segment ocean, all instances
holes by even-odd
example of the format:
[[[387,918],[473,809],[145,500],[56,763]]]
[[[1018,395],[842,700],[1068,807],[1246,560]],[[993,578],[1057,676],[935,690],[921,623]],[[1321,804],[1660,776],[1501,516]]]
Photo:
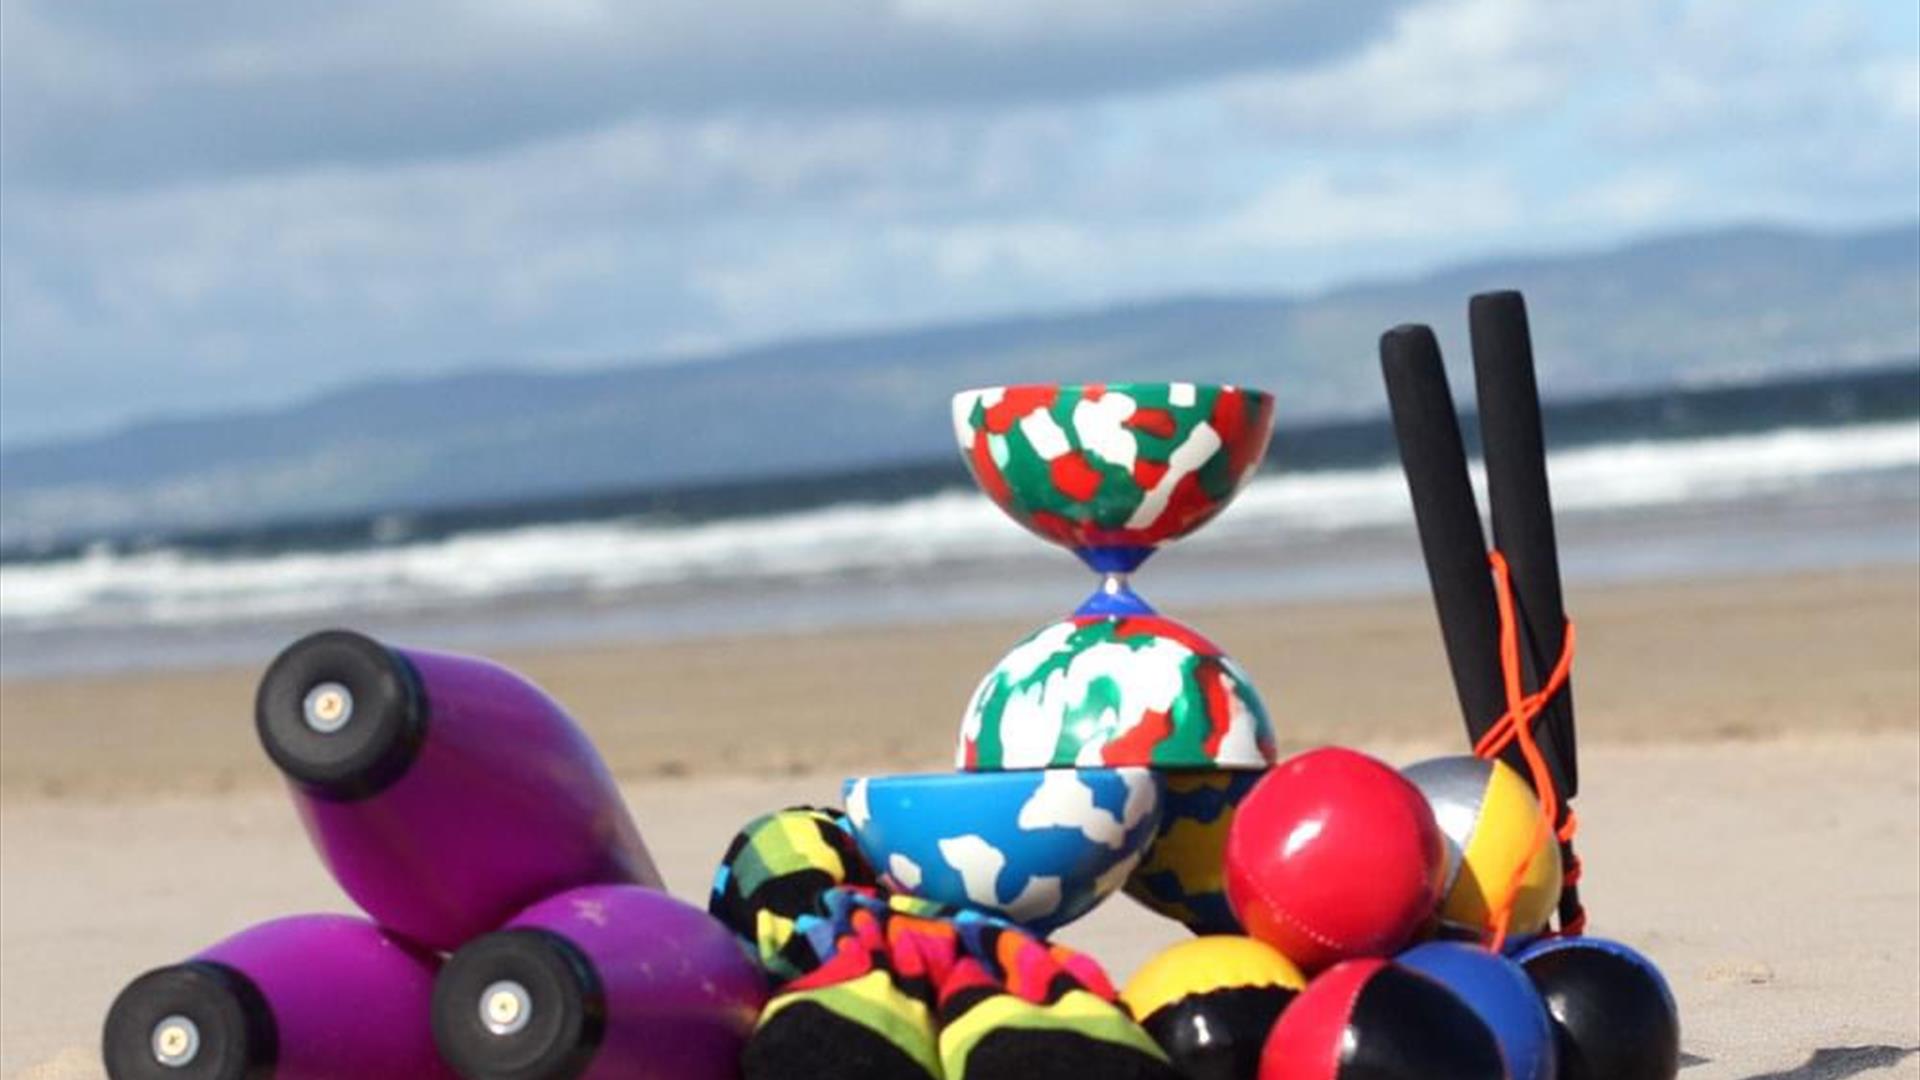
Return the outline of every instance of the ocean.
[[[1030,615],[1035,623],[1072,608],[1094,583],[1070,556],[1023,532],[971,487],[955,461],[821,477],[773,478],[671,491],[618,493],[510,506],[380,514],[221,533],[142,537],[0,554],[0,677],[11,678],[199,665],[261,663],[294,635],[345,624],[413,643],[474,650],[803,631],[825,627]],[[1551,472],[1569,584],[1920,563],[1920,364],[1738,387],[1687,388],[1548,408]],[[1135,579],[1140,592],[1170,615],[1197,604],[1378,595],[1425,588],[1405,487],[1383,421],[1375,416],[1278,432],[1271,460],[1220,519],[1151,560]]]

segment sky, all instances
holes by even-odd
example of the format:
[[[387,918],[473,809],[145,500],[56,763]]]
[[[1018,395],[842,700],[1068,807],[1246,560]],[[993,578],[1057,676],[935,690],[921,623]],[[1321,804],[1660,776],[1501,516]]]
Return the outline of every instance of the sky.
[[[349,382],[487,367],[585,366],[704,354],[740,344],[1189,294],[1307,292],[1489,255],[1602,247],[1661,232],[1758,222],[1838,229],[1920,217],[1920,6],[1909,0],[1186,0],[750,0],[724,5],[677,0],[337,0],[315,3],[0,0],[0,441],[16,445],[106,429],[136,419],[279,403]]]

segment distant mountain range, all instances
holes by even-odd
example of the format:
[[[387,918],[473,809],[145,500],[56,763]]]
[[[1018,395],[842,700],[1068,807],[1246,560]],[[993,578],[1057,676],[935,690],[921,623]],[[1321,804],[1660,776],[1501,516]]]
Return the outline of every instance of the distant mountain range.
[[[278,410],[140,423],[110,434],[0,451],[0,542],[8,546],[141,531],[218,528],[281,520],[514,501],[921,461],[950,452],[949,392],[965,387],[1015,381],[1178,379],[1248,383],[1274,390],[1282,425],[1372,415],[1385,408],[1373,351],[1379,332],[1400,321],[1433,322],[1456,365],[1465,362],[1465,299],[1478,290],[1517,286],[1528,295],[1543,383],[1551,398],[1585,397],[1680,384],[1735,383],[1888,364],[1920,355],[1920,223],[1837,234],[1749,228],[1666,236],[1598,253],[1507,259],[1451,267],[1408,280],[1358,285],[1311,297],[1185,298],[1081,312],[769,345],[690,361],[579,371],[491,371],[418,380],[364,383]]]

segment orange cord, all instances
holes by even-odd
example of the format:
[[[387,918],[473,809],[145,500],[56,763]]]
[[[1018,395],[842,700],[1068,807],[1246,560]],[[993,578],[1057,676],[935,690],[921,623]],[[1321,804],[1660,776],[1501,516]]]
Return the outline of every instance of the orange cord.
[[[1491,903],[1492,949],[1503,948],[1511,923],[1513,904],[1535,858],[1549,838],[1556,839],[1567,852],[1578,829],[1578,818],[1568,807],[1565,821],[1556,828],[1562,806],[1550,769],[1532,731],[1537,718],[1569,678],[1575,651],[1576,630],[1570,619],[1566,625],[1563,651],[1541,689],[1529,695],[1525,692],[1520,658],[1518,621],[1507,559],[1497,548],[1490,553],[1500,624],[1500,659],[1508,711],[1477,741],[1473,753],[1484,759],[1492,759],[1517,742],[1528,767],[1543,811],[1529,857],[1518,866],[1506,891]],[[1564,869],[1563,888],[1575,886],[1580,879],[1582,868],[1578,857],[1571,857]],[[1562,922],[1561,933],[1578,934],[1585,928],[1585,911],[1581,910]]]

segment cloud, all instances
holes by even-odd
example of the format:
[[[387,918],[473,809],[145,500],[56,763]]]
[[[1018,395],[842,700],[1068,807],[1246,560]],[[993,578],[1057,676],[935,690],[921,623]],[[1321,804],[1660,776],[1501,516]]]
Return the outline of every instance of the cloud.
[[[1567,200],[1569,209],[1576,215],[1594,217],[1638,228],[1646,226],[1672,213],[1675,209],[1699,198],[1700,193],[1689,188],[1685,178],[1655,166],[1626,171],[1574,192]]]
[[[1469,132],[1497,132],[1521,139],[1555,122],[1577,125],[1584,138],[1613,141],[1643,149],[1747,138],[1777,139],[1790,132],[1815,139],[1860,140],[1870,131],[1898,137],[1920,118],[1920,61],[1913,48],[1920,30],[1891,29],[1869,11],[1898,5],[1810,5],[1771,0],[1617,0],[1604,4],[1568,4],[1529,0],[1431,0],[1396,11],[1386,32],[1352,53],[1323,63],[1234,76],[1223,82],[1223,96],[1252,128],[1269,137],[1333,144],[1454,140]]]
[[[1363,43],[1399,0],[1218,0],[1184,5],[1073,2],[1040,18],[1023,5],[860,0],[800,5],[764,0],[726,6],[724,17],[693,1],[628,4],[431,0],[401,5],[355,0],[322,6],[220,4],[219,14],[130,3],[80,3],[12,0],[3,27],[5,156],[10,174],[32,181],[109,187],[356,162],[396,162],[487,153],[643,117],[756,112],[793,116],[852,110],[965,109],[1144,92],[1239,71],[1318,61]]]
[[[1886,113],[1903,121],[1920,125],[1920,56],[1882,60],[1868,64],[1860,73],[1860,84],[1870,100],[1877,102]]]
[[[1205,281],[1209,267],[1238,267],[1263,260],[1278,262],[1300,256],[1323,258],[1343,247],[1375,250],[1409,241],[1428,242],[1504,231],[1523,217],[1523,200],[1498,171],[1337,170],[1309,167],[1273,180],[1239,204],[1204,207],[1172,220],[1154,214],[1123,222],[1075,222],[1049,217],[895,228],[885,233],[886,251],[895,258],[921,267],[931,280],[962,291],[990,281],[1012,286],[1015,294],[1098,266],[1107,288],[1115,279],[1134,281],[1133,292],[1167,287],[1165,279],[1155,277],[1173,265],[1179,278]]]
[[[1815,139],[1914,118],[1920,111],[1920,76],[1915,55],[1889,55],[1877,40],[1878,28],[1850,5],[1764,5],[1758,18],[1754,6],[1740,0],[1701,0],[1643,21],[1643,39],[1636,53],[1634,92],[1602,114],[1601,131],[1616,137],[1669,146],[1701,138],[1769,137],[1790,130]]]
[[[1277,182],[1241,212],[1224,223],[1223,237],[1250,246],[1317,247],[1351,243],[1382,243],[1449,235],[1467,235],[1502,230],[1516,223],[1522,211],[1520,195],[1498,170],[1470,167],[1459,172],[1391,171],[1368,174],[1340,174],[1321,169],[1307,170]]]
[[[1388,2],[1210,0],[1177,8],[1144,0],[909,0],[733,6],[724,21],[687,2],[629,6],[605,1],[291,5],[3,1],[0,20],[0,437],[12,442],[149,414],[280,400],[360,378],[482,365],[611,362],[780,337],[1199,292],[1308,289],[1495,252],[1606,243],[1625,235],[1747,218],[1842,224],[1920,213],[1920,28],[1905,4],[1811,6],[1771,0],[1428,0]]]
[[[1450,0],[1401,10],[1386,33],[1355,54],[1321,66],[1251,75],[1233,80],[1226,90],[1227,100],[1253,124],[1276,135],[1306,135],[1346,141],[1383,137],[1445,137],[1461,125],[1495,121],[1544,108],[1564,99],[1571,85],[1566,53],[1607,10],[1620,11],[1613,5],[1542,4],[1536,0]]]

